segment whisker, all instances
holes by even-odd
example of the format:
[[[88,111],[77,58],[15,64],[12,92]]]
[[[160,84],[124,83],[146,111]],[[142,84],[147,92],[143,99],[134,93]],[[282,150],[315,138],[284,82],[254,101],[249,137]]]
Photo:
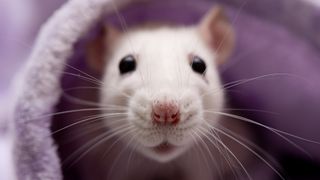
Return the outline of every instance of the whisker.
[[[49,117],[54,116],[62,115],[67,114],[74,113],[83,112],[98,111],[107,110],[111,110],[115,111],[117,110],[121,111],[119,109],[111,108],[85,108],[81,109],[69,110],[53,113],[49,114],[45,114],[41,116],[31,118],[33,119],[31,120],[35,120]]]
[[[77,77],[83,80],[85,80],[89,82],[99,86],[99,87],[104,85],[105,84],[101,81],[97,81],[97,80],[82,76],[80,74],[76,74],[67,72],[62,73],[64,74]],[[120,92],[123,96],[128,98],[132,97],[130,95],[123,92]],[[113,87],[109,85],[106,87],[111,88],[113,88],[117,90],[118,91],[116,87]],[[100,90],[105,90],[106,88],[105,86],[104,88],[100,88]]]
[[[134,131],[135,133],[135,129],[132,127],[129,131],[122,135],[117,138],[109,147],[104,153],[102,157],[102,158],[106,157],[110,150],[122,139],[128,135],[133,133]]]
[[[73,96],[64,92],[63,94],[63,98],[64,97],[69,101],[76,104],[88,106],[98,107],[102,107],[103,105],[100,103],[99,103],[92,101],[86,100],[79,98]]]
[[[234,167],[233,163],[232,163],[227,150],[227,152],[222,152],[222,151],[218,145],[217,143],[216,145],[216,143],[212,141],[212,139],[208,137],[209,136],[205,134],[207,133],[201,132],[204,137],[208,140],[209,140],[209,142],[217,148],[219,152],[223,157],[224,158],[231,169],[232,172],[235,177],[236,177],[236,174],[239,176],[238,171],[235,171],[238,173],[235,173],[234,168],[232,168],[232,166]],[[219,138],[216,137],[219,135],[215,136],[214,134],[209,135],[216,141],[218,140],[222,142],[223,141]],[[206,130],[207,131],[206,129],[202,127],[202,129]],[[212,130],[211,127],[210,129]],[[225,147],[224,149],[226,149]],[[240,163],[240,160],[239,161]]]
[[[258,109],[250,109],[234,108],[223,108],[222,111],[238,111],[242,112],[240,111],[252,112],[267,113],[265,114],[279,115],[279,113],[274,113],[276,112],[269,111]],[[207,112],[205,111],[209,111],[209,112],[213,110],[214,111],[218,109],[206,109],[203,111]]]
[[[112,179],[110,178],[113,168],[114,168],[116,164],[119,160],[121,156],[127,149],[132,143],[135,137],[136,136],[132,136],[131,138],[125,147],[122,148],[122,149],[116,158],[113,162],[112,166],[110,168],[110,173],[108,173],[108,175],[107,179]]]
[[[271,154],[261,148],[257,145],[255,144],[251,141],[245,138],[237,133],[234,132],[230,130],[222,125],[220,125],[216,128],[219,128],[227,133],[228,133],[238,139],[257,150],[257,151],[265,157],[270,161],[272,161],[273,164],[279,164]]]
[[[127,114],[109,114],[111,115],[107,114],[108,115],[104,114],[99,114],[101,115],[89,116],[89,117],[76,122],[59,129],[51,133],[51,135],[53,135],[61,132],[65,130],[75,126],[78,125],[82,124],[95,122],[98,121],[105,120],[105,118],[110,117],[121,117]],[[121,118],[120,120],[122,120]]]
[[[71,135],[66,139],[63,140],[63,141],[65,144],[72,143],[76,140],[85,137],[91,133],[97,132],[94,135],[101,130],[100,132],[102,131],[106,131],[107,129],[107,127],[99,124],[98,122],[94,122],[92,123],[88,123],[83,127],[81,127],[81,132],[79,133],[74,133],[71,131],[69,131],[73,134]]]
[[[103,84],[103,82],[102,81],[87,73],[75,67],[68,64],[65,64],[66,66],[82,74],[95,81],[101,84]]]
[[[208,95],[212,93],[216,93],[218,91],[222,91],[227,90],[233,87],[241,85],[247,83],[257,80],[269,77],[280,76],[284,76],[293,77],[301,79],[305,81],[307,81],[306,79],[301,77],[294,74],[286,73],[270,73],[272,74],[267,74],[251,78],[239,80],[235,80],[237,81],[227,83],[227,86],[223,85],[223,88],[221,89],[216,88],[209,90],[209,92],[204,93],[200,96],[202,97]]]
[[[296,135],[291,134],[287,132],[283,131],[270,127],[258,122],[252,120],[244,117],[232,114],[220,112],[212,112],[214,111],[208,113],[213,113],[229,117],[253,124],[264,128],[276,134],[298,149],[306,154],[310,157],[312,156],[309,153],[286,137],[283,135],[286,135],[293,138],[307,142],[316,144],[320,145],[320,143],[315,141],[306,139],[298,136]]]
[[[109,138],[109,136],[107,137],[105,137],[100,140],[96,143],[90,147],[90,148],[80,155],[76,161],[74,161],[74,164],[82,158],[92,150],[96,148],[104,143],[108,140],[112,138]],[[129,129],[124,129],[127,131],[123,132],[125,133],[125,135],[130,133],[131,133],[132,129],[132,127],[127,128]],[[117,134],[117,135],[121,133],[122,133],[122,132],[118,133]],[[124,136],[124,135],[119,136],[121,137]]]
[[[193,129],[190,134],[192,139],[193,139],[193,142],[197,145],[195,146],[199,149],[196,150],[199,150],[201,156],[206,165],[207,170],[211,171],[210,170],[210,166],[208,161],[205,155],[205,154],[202,149],[202,145],[201,147],[198,142],[196,137],[193,137],[197,134],[196,133]],[[199,134],[197,137],[199,138]]]
[[[297,78],[301,79],[305,81],[307,80],[303,78],[294,74],[288,73],[272,73],[270,74],[262,75],[257,77],[245,79],[240,82],[237,83],[226,87],[224,87],[224,89],[228,89],[233,87],[236,86],[246,83],[256,80],[257,80],[268,77],[281,76],[285,76]]]
[[[193,136],[193,133],[189,133],[190,137],[191,135],[192,141],[192,142],[196,144],[194,147],[193,145],[190,151],[187,151],[187,155],[189,155],[189,159],[191,155],[191,158],[193,154],[196,154],[197,158],[196,159],[198,163],[198,164],[202,164],[204,162],[200,159],[202,158],[202,159],[204,158],[200,156],[197,144],[195,141],[196,138]],[[204,168],[200,168],[201,170]]]
[[[125,106],[115,105],[111,105],[99,103],[92,101],[82,99],[71,95],[66,93],[63,93],[63,96],[68,100],[72,102],[77,104],[90,106],[97,107],[102,107],[100,108],[109,107],[114,107],[116,111],[118,107],[119,110],[125,110],[129,109]]]
[[[133,160],[133,153],[136,149],[138,145],[137,142],[131,149],[131,151],[130,151],[127,163],[127,168],[126,169],[128,173],[129,171],[129,167],[131,160],[132,158]]]
[[[63,74],[73,76],[86,81],[96,85],[102,86],[104,84],[100,81],[96,81],[95,79],[92,79],[88,77],[83,76],[80,74],[71,73],[67,72],[63,72]]]
[[[210,158],[214,164],[214,165],[216,168],[218,172],[220,178],[223,179],[222,177],[221,168],[217,165],[216,160],[213,156],[208,146],[198,134],[194,134],[197,136],[198,136],[198,137],[200,141],[204,146],[208,153],[210,157]],[[200,132],[198,133],[205,134],[198,128],[196,128],[195,131]]]
[[[259,154],[253,150],[248,146],[234,137],[225,132],[220,129],[210,125],[210,128],[214,129],[227,137],[232,140],[236,142],[245,148],[253,154],[258,158],[261,160],[269,167],[283,180],[285,180],[285,179],[278,170],[277,170],[266,160]]]
[[[242,163],[237,157],[230,149],[230,148],[225,145],[222,140],[216,139],[214,135],[209,133],[210,136],[212,137],[229,152],[240,166],[241,167],[248,178],[250,180],[252,180],[252,178]],[[209,128],[212,129],[211,125],[210,124]]]
[[[210,142],[216,147],[214,148],[217,148],[220,153],[221,154],[222,154],[224,158],[232,169],[231,165],[232,167],[232,164],[234,168],[235,166],[235,164],[231,163],[231,159],[232,160],[228,153],[225,149],[220,148],[221,146],[217,143]],[[214,140],[216,141],[217,139],[221,141],[222,141],[221,138],[218,133],[213,130],[212,129],[213,135],[211,135],[215,137]],[[210,138],[207,136],[206,134],[206,138]],[[235,175],[234,171],[233,174]]]
[[[86,143],[80,148],[74,152],[67,158],[62,163],[63,165],[69,162],[73,159],[86,148],[89,147],[91,147],[90,148],[80,155],[70,166],[71,167],[75,164],[83,157],[89,152],[104,142],[106,142],[115,136],[119,134],[127,131],[131,129],[133,127],[131,127],[126,124],[116,128],[111,131],[108,131],[99,135],[90,141],[89,141]]]
[[[190,136],[193,138],[194,138],[194,143],[195,141],[196,145],[199,149],[200,153],[202,157],[205,162],[207,170],[211,171],[210,170],[210,165],[205,155],[205,154],[202,149],[202,145],[201,147],[202,143],[200,146],[197,140],[194,136]],[[202,139],[201,138],[197,133],[196,131],[192,130],[191,132],[192,134],[197,136],[197,138],[198,138]]]

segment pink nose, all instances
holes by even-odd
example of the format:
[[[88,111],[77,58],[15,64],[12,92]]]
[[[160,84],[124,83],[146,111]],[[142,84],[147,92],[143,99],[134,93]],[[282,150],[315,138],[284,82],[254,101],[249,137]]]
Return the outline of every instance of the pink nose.
[[[163,125],[165,124],[174,125],[178,123],[180,119],[180,116],[179,107],[176,101],[154,101],[152,108],[152,119],[154,123]]]

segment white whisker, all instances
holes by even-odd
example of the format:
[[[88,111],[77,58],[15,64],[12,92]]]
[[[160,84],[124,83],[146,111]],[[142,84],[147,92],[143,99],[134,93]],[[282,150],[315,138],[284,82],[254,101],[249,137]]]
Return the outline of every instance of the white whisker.
[[[213,126],[210,126],[210,128],[214,129],[220,133],[224,135],[230,139],[236,142],[245,148],[253,154],[262,161],[269,167],[283,180],[285,180],[285,179],[278,170],[273,167],[270,163],[259,154],[253,150],[248,146],[231,135],[230,135],[222,130],[217,128]]]
[[[119,114],[113,113],[115,114],[102,114],[91,116],[89,116],[89,117],[71,124],[57,130],[51,133],[51,135],[53,135],[70,128],[75,126],[77,125],[84,124],[89,122],[90,123],[103,120],[106,120],[106,118],[115,117],[123,117],[127,114]],[[118,119],[119,121],[121,120],[125,120],[123,119]],[[114,120],[113,122],[115,122]]]
[[[225,85],[224,84],[222,89],[218,88],[212,89],[207,92],[202,94],[201,97],[208,95],[212,93],[216,93],[220,91],[224,91],[229,89],[233,87],[248,83],[254,81],[265,78],[277,76],[285,76],[299,78],[305,81],[307,81],[307,80],[301,77],[294,74],[286,73],[270,73],[272,74],[267,74],[251,78],[244,79],[233,81],[235,82],[230,82]]]
[[[311,157],[311,155],[301,147],[286,137],[284,135],[300,140],[307,142],[316,144],[320,145],[320,143],[315,141],[306,139],[298,136],[296,135],[291,134],[287,132],[283,131],[270,127],[258,122],[252,120],[244,117],[232,114],[220,112],[216,112],[213,111],[208,113],[212,113],[217,114],[224,116],[230,117],[234,119],[236,119],[249,123],[262,127],[274,133],[285,140],[292,145],[309,156]]]
[[[226,132],[227,133],[228,133],[238,139],[250,146],[257,150],[257,151],[265,157],[270,161],[272,161],[273,164],[279,164],[272,155],[263,149],[259,147],[259,146],[255,144],[251,141],[245,138],[237,133],[236,133],[221,125],[216,128],[218,128]]]
[[[199,149],[201,155],[206,165],[207,170],[210,171],[211,167],[210,169],[210,165],[205,155],[205,154],[202,149],[202,148],[201,144],[200,146],[197,140],[194,136],[190,136],[193,138],[195,138],[194,141],[196,144],[196,145]],[[192,134],[198,136],[196,137],[201,139],[201,137],[197,134],[198,133],[194,130],[191,131]]]
[[[204,133],[206,132],[199,132],[208,140],[209,140],[210,143],[217,149],[218,149],[219,153],[222,155],[226,162],[229,166],[231,169],[231,170],[235,177],[237,177],[236,174],[237,174],[239,177],[238,173],[236,173],[235,172],[233,166],[234,168],[234,164],[231,161],[231,159],[228,153],[229,152],[224,151],[223,152],[219,145],[220,144],[215,143],[211,138],[209,138],[207,134],[210,132]],[[212,134],[211,137],[216,141],[218,140],[222,142],[222,141],[217,133],[216,134],[217,135]],[[204,130],[207,131],[209,131],[203,127],[200,128]],[[211,131],[212,129],[215,134],[215,131],[212,128]]]
[[[127,145],[123,147],[121,151],[119,153],[115,160],[113,162],[112,166],[110,168],[107,179],[110,179],[112,171],[116,164],[120,158],[123,152],[124,153],[126,149],[127,151],[127,149],[132,143],[135,137],[136,136],[132,136],[130,140],[128,141]]]
[[[92,79],[88,77],[83,76],[80,74],[76,74],[67,72],[63,72],[63,74],[73,76],[86,81],[99,86],[101,86],[104,84],[100,81],[98,81],[94,79]]]
[[[125,132],[131,129],[132,129],[132,127],[125,124],[116,128],[101,134],[93,139],[71,154],[62,164],[68,163],[68,162],[76,157],[74,156],[78,156],[79,152],[80,153],[82,154],[69,166],[73,166],[76,163],[87,154],[92,150],[98,146],[116,136],[121,133]],[[84,149],[88,147],[91,147],[82,153],[81,152]]]
[[[217,142],[229,152],[240,166],[241,167],[248,178],[250,180],[252,180],[252,178],[242,163],[238,158],[230,149],[230,148],[225,145],[222,141],[223,140],[216,139]],[[212,136],[214,135],[209,133],[209,135],[213,137],[214,138],[216,137]],[[212,127],[210,124],[209,128],[212,129]]]
[[[222,177],[222,173],[220,168],[216,162],[216,160],[213,156],[209,148],[203,139],[197,134],[194,135],[197,135],[200,141],[205,147],[210,157],[210,158],[214,164],[215,168],[216,167],[218,174],[221,179],[223,179]],[[197,128],[194,130],[202,134],[203,135],[205,135],[205,132],[203,132],[198,128]]]
[[[87,73],[83,71],[82,71],[79,69],[75,67],[68,64],[66,64],[66,66],[74,70],[75,70],[80,73],[86,76],[94,81],[98,83],[103,84],[103,82],[102,81]]]

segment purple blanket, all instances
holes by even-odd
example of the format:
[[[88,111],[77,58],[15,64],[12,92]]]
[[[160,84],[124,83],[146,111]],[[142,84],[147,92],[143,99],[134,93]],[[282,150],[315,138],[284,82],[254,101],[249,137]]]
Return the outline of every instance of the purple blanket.
[[[311,161],[316,164],[320,162],[320,145],[315,142],[320,142],[320,112],[318,108],[320,104],[320,50],[320,12],[318,8],[298,0],[217,0],[223,4],[236,30],[236,47],[233,55],[227,63],[221,67],[220,71],[225,83],[239,81],[227,89],[229,105],[250,121],[261,147],[268,151],[272,156],[280,161],[293,157],[305,161]],[[17,179],[22,180],[30,179],[35,180],[49,179],[56,180],[62,179],[61,162],[56,150],[57,145],[51,136],[51,118],[45,115],[54,112],[56,105],[63,109],[62,87],[67,88],[72,87],[71,81],[80,80],[75,78],[71,79],[63,75],[64,71],[69,69],[65,67],[66,62],[86,72],[81,45],[90,28],[100,22],[98,18],[101,12],[106,12],[110,15],[105,19],[119,25],[117,17],[110,14],[113,11],[108,0],[72,0],[56,12],[43,28],[35,44],[32,54],[16,79],[14,88],[10,101],[14,103],[6,113],[6,121],[11,122],[14,141],[15,170]],[[148,20],[165,20],[180,24],[195,24],[201,16],[217,2],[209,0],[165,0],[133,5],[125,9],[121,13],[129,26]],[[262,162],[258,162],[255,166],[250,169],[253,179],[271,179],[275,174]],[[78,12],[87,12],[83,19],[77,18]],[[62,23],[66,19],[72,20],[67,24]],[[0,117],[0,132],[1,130],[1,121],[4,117]],[[288,138],[293,144],[283,139]],[[308,157],[306,153],[310,154],[312,158]]]

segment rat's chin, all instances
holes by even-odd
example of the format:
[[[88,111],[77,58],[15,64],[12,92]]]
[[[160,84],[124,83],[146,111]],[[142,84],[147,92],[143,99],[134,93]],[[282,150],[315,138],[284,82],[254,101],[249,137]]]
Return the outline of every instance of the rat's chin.
[[[155,146],[149,147],[144,147],[141,149],[146,156],[159,162],[165,163],[173,160],[179,156],[184,152],[186,151],[187,147],[185,146],[177,146],[167,142],[163,142]]]

